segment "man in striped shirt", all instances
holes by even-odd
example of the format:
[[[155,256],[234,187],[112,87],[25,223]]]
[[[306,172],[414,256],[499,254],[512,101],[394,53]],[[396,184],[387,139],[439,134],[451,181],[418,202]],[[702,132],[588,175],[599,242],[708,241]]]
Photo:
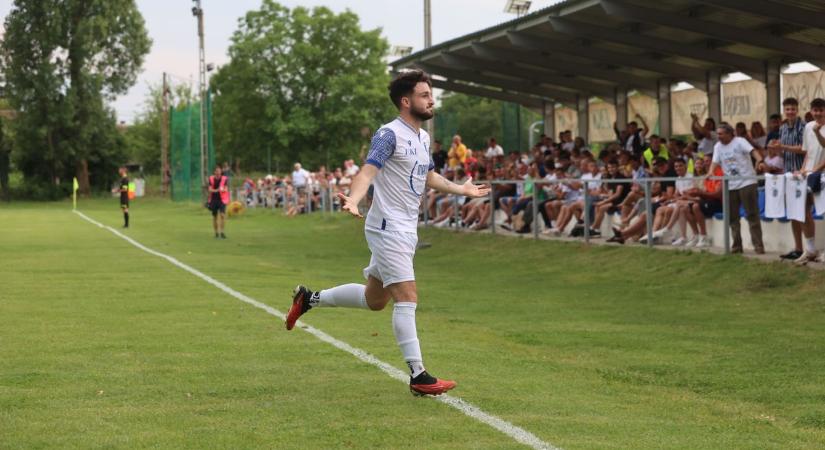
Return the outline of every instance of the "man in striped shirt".
[[[783,108],[785,119],[779,130],[779,140],[775,139],[769,143],[768,147],[782,151],[784,155],[784,169],[786,173],[794,173],[799,171],[805,158],[806,152],[802,146],[805,123],[799,116],[798,103],[797,99],[790,97],[783,100]],[[797,260],[802,254],[802,222],[791,221],[795,248],[791,252],[781,255],[781,259]]]

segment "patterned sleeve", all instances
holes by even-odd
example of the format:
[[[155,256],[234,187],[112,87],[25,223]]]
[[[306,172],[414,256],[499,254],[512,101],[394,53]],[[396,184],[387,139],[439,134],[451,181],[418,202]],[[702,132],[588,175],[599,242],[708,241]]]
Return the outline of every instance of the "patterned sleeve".
[[[392,155],[396,146],[396,138],[394,133],[391,129],[383,128],[376,132],[372,139],[371,146],[366,161],[367,164],[372,164],[380,169]]]

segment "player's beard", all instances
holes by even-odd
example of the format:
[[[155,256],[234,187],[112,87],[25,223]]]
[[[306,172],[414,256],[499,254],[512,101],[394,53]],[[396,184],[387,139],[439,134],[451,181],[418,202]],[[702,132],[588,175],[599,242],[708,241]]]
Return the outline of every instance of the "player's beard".
[[[433,115],[435,114],[431,111],[428,112],[426,109],[419,110],[415,108],[411,108],[410,113],[415,117],[421,121],[426,121],[432,119]]]

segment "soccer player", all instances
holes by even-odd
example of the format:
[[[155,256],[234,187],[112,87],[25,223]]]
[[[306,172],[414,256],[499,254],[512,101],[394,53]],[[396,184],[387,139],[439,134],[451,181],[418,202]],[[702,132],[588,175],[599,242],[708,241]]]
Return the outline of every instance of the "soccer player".
[[[129,181],[127,168],[123,166],[119,168],[119,174],[121,178],[119,191],[120,193],[120,206],[123,213],[124,221],[124,228],[129,228]]]
[[[213,229],[215,233],[215,238],[226,239],[224,232],[226,206],[229,202],[228,177],[222,174],[222,169],[220,165],[216,165],[212,176],[209,177],[209,198],[208,207],[212,214],[213,218]]]
[[[432,118],[434,102],[429,75],[421,71],[409,71],[401,74],[389,84],[389,96],[399,111],[399,117],[379,129],[374,135],[364,169],[354,178],[349,196],[339,193],[343,210],[356,217],[363,217],[357,208],[372,182],[374,189],[374,199],[366,218],[365,234],[372,256],[368,267],[363,270],[367,284],[346,284],[319,291],[312,291],[301,285],[295,287],[292,304],[286,319],[286,329],[291,330],[300,316],[315,307],[343,307],[367,309],[377,311],[384,309],[391,297],[395,302],[392,315],[394,334],[410,372],[410,390],[415,395],[439,395],[455,387],[455,382],[436,378],[425,370],[417,336],[415,315],[418,299],[413,264],[417,241],[417,218],[422,194],[427,187],[449,194],[477,197],[489,195],[489,186],[474,185],[470,177],[463,185],[452,183],[433,170],[434,164],[430,154],[430,136],[421,127],[422,123]]]

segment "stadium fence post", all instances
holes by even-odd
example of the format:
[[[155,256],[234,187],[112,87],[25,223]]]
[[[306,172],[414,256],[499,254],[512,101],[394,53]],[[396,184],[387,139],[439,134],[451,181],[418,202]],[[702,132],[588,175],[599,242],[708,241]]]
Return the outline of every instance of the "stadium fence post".
[[[586,179],[583,186],[584,190],[584,215],[584,239],[586,244],[589,244],[590,240],[590,209],[591,199],[589,191],[589,185]]]
[[[331,185],[328,185],[329,210],[330,214],[334,213],[334,202],[335,200],[333,196],[333,189]]]
[[[539,238],[538,227],[538,220],[537,216],[538,212],[538,194],[539,186],[536,180],[532,180],[533,184],[532,201],[532,213],[533,219],[532,221],[533,237],[535,241]]]
[[[306,205],[305,203],[307,213],[311,213],[313,211],[311,186],[305,191],[306,195]]]
[[[647,244],[649,248],[653,248],[653,226],[652,209],[651,188],[650,179],[644,177],[643,181],[644,185],[645,197],[646,221]]]
[[[490,195],[490,220],[491,234],[496,234],[495,214],[496,210],[495,209],[495,203],[494,186],[496,185],[491,182],[490,186],[491,186],[490,192],[489,197]]]
[[[722,181],[723,192],[722,204],[723,202],[723,215],[724,235],[723,233],[724,251],[725,254],[730,254],[730,225],[732,218],[732,212],[730,211],[729,196],[729,181],[726,176]],[[738,218],[738,210],[736,213]]]

